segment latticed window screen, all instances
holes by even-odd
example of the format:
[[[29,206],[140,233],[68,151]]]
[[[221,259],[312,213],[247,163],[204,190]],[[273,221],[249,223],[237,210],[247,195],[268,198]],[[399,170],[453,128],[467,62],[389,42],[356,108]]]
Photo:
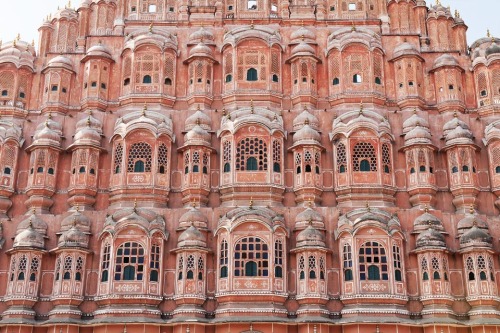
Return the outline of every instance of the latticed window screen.
[[[0,172],[3,171],[4,174],[13,174],[13,170],[15,157],[15,149],[13,146],[9,145],[4,145],[2,154],[1,165],[2,169]]]
[[[335,52],[331,54],[330,59],[330,77],[332,81],[332,84],[334,79],[340,80],[340,58],[338,53],[336,52]]]
[[[496,96],[500,95],[500,70],[496,69],[497,70],[493,70],[492,75],[492,85],[493,95],[497,95]]]
[[[105,243],[103,247],[101,262],[101,282],[105,282],[108,281],[109,275],[110,261],[111,251],[111,247],[109,243]]]
[[[14,92],[13,93],[14,87],[14,74],[11,72],[7,72],[5,71],[0,73],[0,97],[12,97]]]
[[[339,143],[336,150],[337,156],[337,170],[340,174],[341,173],[347,172],[347,161],[346,148],[344,144],[343,143]]]
[[[236,152],[236,170],[241,171],[247,170],[250,168],[247,164],[252,157],[256,160],[257,164],[256,170],[261,171],[268,171],[268,155],[267,146],[264,140],[260,139],[256,137],[251,138],[247,137],[239,142]]]
[[[269,276],[269,253],[268,246],[264,241],[257,237],[247,237],[238,241],[235,247],[234,260],[234,274],[236,277],[243,276],[251,277],[252,276]]]
[[[390,172],[392,168],[391,167],[390,146],[386,143],[385,142],[382,146],[382,161],[384,168],[384,172],[388,173]]]
[[[353,169],[355,172],[362,171],[377,171],[377,159],[374,147],[371,143],[363,142],[359,142],[354,146],[353,153]],[[366,168],[361,168],[364,166]]]
[[[402,281],[403,277],[402,276],[402,263],[400,247],[395,245],[393,247],[393,259],[394,275],[395,281]]]
[[[145,79],[148,75],[150,79],[150,83],[157,84],[159,83],[160,63],[160,57],[158,54],[150,53],[145,53],[141,54],[137,54],[135,59],[136,77],[136,83],[140,84],[144,83],[148,83]]]
[[[239,55],[238,62],[238,80],[246,80],[247,74],[248,69],[255,69],[257,72],[257,80],[266,80],[267,63],[265,53],[255,50],[245,50]]]
[[[227,75],[233,75],[233,58],[232,53],[227,53],[224,57],[224,64],[225,74],[226,80],[224,81],[228,82],[227,77]]]
[[[143,142],[138,142],[140,143],[135,143],[131,145],[128,156],[128,167],[127,172],[151,172],[152,160],[152,150],[150,145]]]
[[[276,162],[281,162],[281,144],[279,140],[273,140],[273,161]]]
[[[114,277],[115,281],[127,280],[128,281],[142,281],[144,272],[144,251],[143,247],[139,244],[135,242],[126,242],[117,249],[115,263],[115,272]]]
[[[304,274],[305,266],[305,260],[304,256],[300,256],[299,261],[298,267],[299,269],[299,277],[301,280],[305,279],[305,272]]]
[[[166,173],[167,168],[168,158],[168,151],[167,146],[163,143],[162,142],[159,146],[158,151],[158,172],[162,174]]]
[[[492,156],[493,172],[496,174],[500,174],[500,147],[496,147],[492,149]]]
[[[280,239],[275,242],[275,277],[280,278],[284,277],[283,276],[283,243]]]
[[[384,280],[384,281],[388,280],[388,266],[386,252],[385,248],[377,242],[365,242],[359,250],[359,266],[360,280]]]
[[[116,146],[115,150],[114,159],[114,173],[116,174],[121,172],[123,157],[123,147],[122,143],[118,143]]]
[[[150,267],[149,265],[150,272],[150,276],[149,280],[155,282],[159,281],[160,258],[160,246],[157,244],[152,244],[151,248],[150,259]]]
[[[312,279],[316,279],[317,277],[317,264],[316,257],[311,255],[311,256],[308,257],[308,264],[309,278]]]
[[[228,244],[226,240],[221,241],[220,250],[219,260],[220,270],[220,278],[224,278],[228,277]]]
[[[480,96],[486,96],[487,94],[487,80],[486,73],[482,72],[481,71],[478,75],[477,80],[478,89]]]
[[[182,280],[183,278],[184,260],[184,258],[181,254],[178,259],[178,280]]]
[[[422,276],[422,280],[425,281],[429,280],[429,271],[428,273],[429,268],[428,267],[428,262],[426,257],[422,258],[421,263]]]
[[[343,260],[344,280],[347,281],[352,281],[353,279],[353,270],[352,249],[350,244],[344,244],[343,249]]]
[[[38,272],[40,263],[40,259],[38,257],[34,257],[33,259],[32,257],[30,268],[30,275],[29,280],[32,281],[36,281],[36,277]]]
[[[126,57],[124,60],[123,71],[123,79],[130,78],[130,77],[132,73],[132,63],[130,57]]]
[[[279,52],[273,50],[271,57],[271,73],[274,75],[280,75],[280,67],[281,69],[279,57]]]

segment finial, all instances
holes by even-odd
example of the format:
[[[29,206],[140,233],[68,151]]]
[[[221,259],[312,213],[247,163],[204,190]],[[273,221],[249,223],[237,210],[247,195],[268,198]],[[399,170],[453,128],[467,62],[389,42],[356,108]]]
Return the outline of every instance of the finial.
[[[29,223],[28,227],[31,229],[33,229],[33,224],[32,219],[30,216]]]
[[[473,204],[471,204],[469,209],[469,213],[472,215],[474,215],[475,211]]]
[[[91,123],[91,119],[89,115],[86,122],[87,127],[90,127]]]
[[[363,108],[364,110],[363,102],[360,103],[360,107],[359,114],[362,115],[363,113]]]
[[[222,111],[223,116],[227,116],[227,113],[225,108],[223,108]]]
[[[455,10],[455,18],[460,18],[460,14],[458,10]]]
[[[123,333],[127,333],[127,327],[125,322],[124,326]]]
[[[303,26],[304,28],[304,22],[302,19],[300,24],[302,28]]]
[[[35,44],[35,41],[36,40],[32,39],[31,47],[32,45],[34,48]]]
[[[356,30],[356,27],[354,23],[354,21],[351,28],[352,33],[353,32],[357,31]]]
[[[20,41],[21,35],[20,37],[20,33],[18,33],[16,39],[18,41]]]
[[[313,223],[312,218],[313,217],[309,217],[308,221],[308,225],[311,226],[312,226]]]
[[[477,221],[475,218],[473,221],[473,226],[476,227],[477,227]]]
[[[254,29],[254,23],[252,19],[250,27],[252,29]]]
[[[197,118],[196,121],[196,125],[198,125],[198,127],[201,123],[201,122],[200,118]]]
[[[368,202],[366,202],[366,208],[369,213],[371,210],[370,206]]]
[[[13,42],[13,46],[16,47],[17,46],[17,42],[15,39]]]
[[[313,201],[310,199],[308,202],[308,207],[311,208],[312,208],[313,204]]]
[[[436,4],[437,6],[441,5],[441,4],[440,0],[436,0]]]
[[[197,104],[197,111],[200,111],[200,104]]]
[[[253,209],[253,198],[252,197],[250,198],[249,207],[251,209]]]
[[[72,227],[75,227],[76,225],[76,216],[73,216],[72,225]]]
[[[376,325],[376,333],[380,333],[380,330],[379,325]]]
[[[137,200],[135,197],[134,201],[134,205],[133,210],[135,213],[137,210]]]
[[[189,326],[187,326],[186,331],[186,333],[190,333],[190,329]]]
[[[191,203],[192,208],[196,209],[197,206],[195,201],[193,199],[192,205]]]
[[[453,117],[455,118],[459,118],[458,117],[457,111],[454,111]]]
[[[414,107],[413,112],[415,114],[417,114],[417,109],[418,108]]]
[[[69,0],[68,3],[67,7],[70,8],[71,8],[71,1]]]
[[[75,208],[77,213],[79,212],[80,208],[78,204],[77,204]]]
[[[309,119],[307,117],[304,122],[304,125],[309,125],[310,123]]]
[[[425,203],[424,208],[425,213],[428,213],[429,211],[428,205],[426,204]]]
[[[145,117],[146,115],[147,108],[147,104],[145,102],[143,108],[142,113],[141,115]]]
[[[314,325],[313,328],[313,333],[317,333],[317,325]]]
[[[250,323],[250,329],[248,330],[253,331],[253,323]]]
[[[32,215],[35,215],[36,214],[36,210],[34,206],[32,209]]]
[[[278,114],[276,113],[274,113],[274,117],[273,120],[276,121],[278,120]]]
[[[149,32],[152,33],[153,31],[153,22],[151,22],[149,26]]]
[[[50,119],[52,119],[52,114],[50,111],[48,114],[48,119],[52,120]]]
[[[491,38],[491,36],[490,29],[487,29],[487,37],[490,38]]]
[[[254,114],[254,108],[253,99],[251,99],[251,106],[250,104],[251,108],[251,114]]]
[[[304,41],[305,40],[305,36],[303,33],[301,36],[301,40]]]

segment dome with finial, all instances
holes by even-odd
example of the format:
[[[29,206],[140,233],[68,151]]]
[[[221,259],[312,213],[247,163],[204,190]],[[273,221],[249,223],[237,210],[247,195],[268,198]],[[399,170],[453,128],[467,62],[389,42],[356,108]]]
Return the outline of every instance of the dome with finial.
[[[395,59],[404,56],[411,55],[420,56],[420,52],[414,45],[407,42],[404,42],[394,48],[393,59]]]
[[[322,215],[311,207],[309,206],[303,211],[298,214],[295,219],[295,230],[302,230],[306,228],[311,223],[315,228],[323,230],[325,228]]]
[[[75,223],[72,227],[61,234],[58,241],[58,247],[75,247],[88,248],[88,242],[89,238],[88,233],[83,232]]]
[[[14,41],[3,43],[0,40],[0,64],[9,63],[14,64],[17,68],[26,67],[33,71],[36,69],[34,64],[36,55],[34,44],[19,40],[20,36],[18,36]]]
[[[77,122],[76,129],[76,133],[74,137],[74,143],[69,147],[86,145],[91,146],[100,147],[101,143],[102,129],[102,124],[100,121],[93,117],[90,112],[89,115]]]
[[[431,144],[432,136],[430,131],[428,128],[421,126],[416,126],[410,131],[405,135],[405,145],[418,144]]]
[[[437,0],[435,5],[431,6],[430,6],[428,14],[429,17],[437,18],[441,16],[443,16],[447,18],[453,18],[450,8],[443,6],[439,0]]]
[[[430,247],[435,248],[445,248],[446,246],[444,235],[438,231],[431,227],[429,227],[417,236],[416,241],[416,248]]]
[[[307,121],[309,125],[312,129],[318,130],[319,128],[319,121],[317,117],[313,115],[306,109],[298,115],[293,121],[293,129],[294,131],[298,131]]]
[[[213,53],[212,49],[209,46],[202,42],[197,43],[189,52],[189,58],[197,57],[201,57],[208,58],[214,60]]]
[[[33,137],[33,142],[30,147],[35,146],[44,146],[61,147],[61,139],[62,133],[61,131],[57,131],[51,128],[48,120],[43,123],[39,125]]]
[[[416,108],[415,108],[412,115],[407,119],[403,122],[403,134],[406,134],[413,129],[418,126],[429,128],[429,122],[425,119],[420,116],[419,115]]]
[[[468,213],[468,214],[457,223],[457,228],[458,234],[459,236],[463,235],[466,231],[467,230],[471,228],[475,225],[477,228],[481,229],[488,230],[488,226],[486,222],[479,217],[475,212],[473,207],[471,207]]]
[[[185,140],[184,145],[196,145],[211,146],[211,135],[204,129],[201,126],[197,125],[190,130],[185,134],[184,139]]]
[[[13,244],[13,248],[31,248],[44,249],[45,245],[44,243],[45,241],[44,236],[35,229],[33,227],[30,223],[28,227],[20,232],[15,236]]]
[[[197,109],[197,111],[186,119],[185,126],[185,130],[188,131],[195,127],[195,126],[199,126],[208,131],[212,130],[211,129],[211,120],[209,116],[199,109]]]
[[[0,144],[4,144],[10,140],[16,141],[20,146],[24,142],[23,133],[23,128],[19,125],[10,120],[0,118]]]
[[[69,1],[67,5],[66,5],[62,8],[57,11],[54,16],[54,19],[65,19],[69,21],[78,19],[78,13],[71,6],[71,1]]]
[[[145,208],[138,208],[136,201],[133,208],[123,208],[108,216],[105,222],[103,232],[104,232],[111,228],[114,232],[125,229],[131,226],[134,226],[139,228],[150,234],[154,232],[158,232],[162,234],[165,239],[169,236],[166,230],[164,217],[153,211]]]
[[[299,41],[301,42],[293,48],[291,52],[292,57],[293,56],[316,56],[316,53],[313,47],[307,43],[303,41]]]
[[[62,68],[66,69],[70,71],[73,71],[73,65],[72,61],[68,58],[62,55],[59,55],[49,60],[45,68],[47,69],[50,68]]]
[[[472,225],[474,226],[464,233],[460,238],[460,247],[462,248],[471,246],[476,247],[492,247],[492,238],[485,229],[478,228],[477,225]]]
[[[112,54],[108,47],[104,45],[100,40],[97,44],[89,48],[86,53],[86,56],[83,61],[90,57],[93,58],[104,58],[113,60],[112,59]]]
[[[431,227],[432,228],[443,233],[445,230],[440,219],[431,213],[429,211],[426,206],[425,213],[419,216],[415,219],[413,224],[414,228],[414,232],[421,232],[426,230]]]
[[[500,140],[500,120],[495,120],[497,121],[494,121],[488,125],[486,127],[484,131],[484,137],[483,142],[486,146],[487,145],[494,140]]]
[[[447,122],[445,124],[443,127],[443,134],[446,138],[446,136],[450,131],[454,130],[459,126],[465,129],[469,130],[469,126],[463,121],[458,118],[458,116],[457,112],[454,112],[453,118]]]
[[[193,224],[185,230],[179,236],[177,245],[179,248],[192,247],[206,247],[206,235],[198,230]]]
[[[450,131],[445,135],[446,145],[461,144],[474,144],[473,139],[474,137],[472,133],[469,129],[466,129],[458,125],[456,128]]]
[[[311,224],[309,224],[306,229],[302,230],[297,236],[296,241],[297,241],[296,248],[307,247],[326,247],[325,241],[325,237],[323,233],[317,229]]]
[[[78,206],[77,209],[74,213],[69,215],[65,218],[63,220],[61,224],[61,231],[66,231],[73,227],[74,226],[78,227],[81,231],[86,232],[90,232],[90,229],[91,223],[90,219],[83,214],[79,211]]]
[[[195,203],[191,208],[180,217],[179,222],[179,229],[185,229],[192,225],[193,225],[197,228],[202,230],[207,229],[208,223],[208,219],[200,210],[195,207]]]
[[[458,67],[460,66],[456,59],[451,55],[449,54],[443,54],[436,59],[433,66],[433,70],[441,67]]]
[[[28,217],[19,223],[17,228],[16,235],[27,229],[31,226],[35,231],[43,236],[47,235],[47,230],[48,226],[46,222],[37,216],[35,212],[33,211],[32,213],[28,215]]]
[[[293,136],[293,143],[296,144],[313,144],[317,145],[320,144],[321,139],[321,135],[319,134],[317,130],[313,129],[306,120],[306,122],[301,129],[296,132]]]
[[[189,44],[196,44],[202,42],[206,44],[213,44],[215,39],[215,38],[212,32],[208,30],[203,27],[199,27],[201,28],[199,29],[189,35]]]
[[[290,39],[292,43],[297,43],[300,41],[304,41],[307,43],[314,43],[316,40],[316,35],[314,32],[303,26],[300,27],[300,28],[291,33],[290,38]]]
[[[486,49],[485,53],[486,57],[489,57],[495,55],[500,55],[500,45],[498,45],[494,39],[493,40],[490,46]]]

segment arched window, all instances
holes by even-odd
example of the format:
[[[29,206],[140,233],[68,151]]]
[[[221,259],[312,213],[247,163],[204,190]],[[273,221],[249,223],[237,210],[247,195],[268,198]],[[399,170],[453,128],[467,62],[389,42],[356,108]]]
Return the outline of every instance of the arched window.
[[[357,74],[353,75],[353,83],[362,83],[362,76],[360,74]]]
[[[256,10],[257,8],[257,0],[248,0],[247,5],[247,9],[252,10]]]
[[[381,81],[380,77],[376,77],[375,80],[375,84],[380,85],[381,85]]]
[[[278,81],[279,83],[279,79],[278,75],[274,74],[273,73],[272,80],[272,81],[277,83]]]
[[[9,167],[5,167],[4,170],[4,174],[6,175],[10,175],[11,173],[11,169]]]
[[[170,86],[172,85],[172,79],[167,77],[167,78],[164,79],[164,84]]]
[[[135,242],[125,242],[117,249],[115,263],[115,273],[114,280],[117,281],[123,280],[132,281],[142,281],[144,272],[144,251],[143,247],[139,244]]]
[[[234,274],[236,277],[241,276],[269,276],[269,253],[267,244],[258,237],[247,237],[238,241],[235,247],[234,260],[235,258],[234,267]],[[253,275],[246,275],[251,273]]]
[[[158,282],[159,280],[160,259],[160,246],[156,244],[151,245],[150,262],[150,279],[148,279],[152,282]]]
[[[144,172],[144,168],[145,166],[143,161],[139,160],[135,162],[134,167],[134,172]]]
[[[470,281],[474,281],[475,279],[475,271],[474,262],[472,258],[473,257],[468,257],[466,261],[466,268],[468,272],[468,280]]]
[[[48,171],[49,176],[50,175],[54,175],[54,171],[55,173],[54,168],[49,168]]]
[[[300,272],[299,274],[299,278],[300,280],[304,280],[305,278],[305,271],[304,273],[305,267],[305,258],[302,256],[300,256],[299,261],[299,267],[298,267]]]
[[[345,173],[346,171],[347,161],[346,148],[344,144],[340,142],[337,146],[336,153],[336,160],[339,174],[340,173]]]
[[[462,167],[462,171],[464,172],[468,172],[469,171],[469,167],[467,165],[463,165]]]
[[[421,262],[421,268],[423,272],[422,277],[423,281],[427,281],[429,280],[428,267],[428,263],[426,258],[424,257]]]
[[[371,143],[363,142],[359,142],[354,146],[353,153],[353,169],[355,172],[364,171],[362,172],[371,171],[377,171],[377,160],[374,147]]]
[[[247,81],[257,81],[258,79],[258,74],[256,69],[254,68],[249,68],[247,71],[247,75],[246,77]]]
[[[247,171],[256,171],[257,169],[257,159],[254,157],[249,157],[247,160]]]
[[[308,173],[312,172],[312,170],[311,165],[307,164],[305,167],[305,172]]]
[[[339,85],[340,83],[340,82],[339,78],[334,78],[332,82],[333,85]]]
[[[313,256],[309,256],[308,260],[309,270],[309,279],[316,279],[317,277],[316,269],[317,271],[316,258]]]
[[[403,278],[402,277],[402,266],[400,248],[394,244],[393,249],[393,257],[394,275],[395,281],[401,282]]]
[[[365,242],[361,247],[359,251],[359,264],[360,280],[364,281],[367,280],[388,280],[388,268],[386,252],[385,248],[380,244],[376,242]]]
[[[227,278],[228,276],[228,245],[226,240],[221,241],[220,254],[219,262],[220,268],[220,278]]]
[[[385,142],[382,146],[382,162],[384,166],[384,173],[390,173],[391,167],[391,163],[390,148],[388,144],[386,143]]]
[[[230,163],[225,162],[227,163],[224,164],[224,170],[223,168],[224,173],[230,172]]]
[[[297,168],[297,174],[301,174],[301,168],[299,165]]]
[[[152,79],[150,75],[145,75],[143,78],[143,82],[141,83],[146,84],[150,84],[152,83]]]
[[[226,74],[225,82],[228,83],[232,81],[232,76],[233,75],[229,74],[227,76]]]
[[[180,256],[179,256],[178,265],[178,280],[182,280],[183,278],[184,259],[184,257]]]
[[[126,78],[125,80],[124,78],[124,86],[128,86],[130,83],[130,78]]]
[[[452,173],[457,173],[458,171],[458,167],[454,166],[453,168],[452,166]]]

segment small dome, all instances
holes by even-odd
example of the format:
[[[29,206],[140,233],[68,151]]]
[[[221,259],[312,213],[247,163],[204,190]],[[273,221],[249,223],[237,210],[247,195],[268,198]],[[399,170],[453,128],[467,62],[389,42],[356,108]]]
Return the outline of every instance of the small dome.
[[[302,56],[315,56],[315,51],[313,47],[303,41],[302,40],[299,44],[292,49],[291,54],[293,56],[299,55]]]
[[[295,229],[297,230],[301,230],[305,229],[308,225],[312,224],[315,228],[322,229],[324,229],[324,224],[322,215],[318,212],[310,207],[308,207],[303,211],[296,216],[295,223]]]
[[[427,229],[431,227],[436,230],[443,231],[444,231],[444,228],[440,219],[427,211],[426,212],[418,217],[414,220],[414,231],[418,232],[427,230]]]
[[[197,110],[197,111],[186,119],[185,126],[185,130],[188,131],[198,125],[199,126],[208,131],[211,129],[211,120],[209,116],[201,111],[202,110]]]
[[[93,46],[88,49],[86,54],[87,56],[96,57],[101,57],[105,58],[112,59],[111,52],[106,46],[100,43],[98,44]]]
[[[73,225],[70,229],[64,232],[60,237],[58,243],[58,247],[79,247],[88,248],[88,236],[75,225]]]
[[[297,236],[297,247],[312,246],[316,246],[325,247],[325,238],[322,232],[315,228],[311,225],[310,224],[307,228],[300,232]]]
[[[208,224],[208,220],[206,216],[198,209],[196,207],[192,207],[180,217],[179,222],[179,228],[187,228],[192,225],[193,225],[198,228],[202,229],[206,229]]]
[[[465,233],[468,229],[472,228],[474,225],[481,229],[488,230],[488,226],[486,222],[478,217],[478,216],[474,214],[473,210],[470,211],[472,212],[468,214],[462,219],[458,222],[457,227],[458,232],[459,236],[460,236]]]
[[[432,137],[429,129],[421,126],[417,126],[405,135],[405,143],[407,144],[420,143],[431,143],[431,141]]]
[[[311,127],[316,130],[320,129],[319,128],[319,122],[318,118],[311,114],[308,110],[305,110],[297,116],[293,121],[293,129],[294,131],[298,131],[304,124],[308,122],[310,127]]]
[[[52,130],[47,126],[44,127],[44,128],[36,132],[33,138],[33,145],[48,145],[56,147],[59,147],[61,144],[61,138],[60,134]]]
[[[201,126],[197,125],[196,126],[185,134],[185,145],[191,145],[195,144],[198,145],[210,145],[211,143],[211,135],[204,129]]]
[[[194,43],[206,41],[214,41],[214,36],[210,31],[205,29],[202,26],[200,29],[190,34],[189,39],[190,43]]]
[[[66,231],[70,229],[74,226],[78,227],[81,231],[85,232],[89,232],[91,223],[90,219],[85,216],[85,215],[78,211],[76,211],[76,212],[64,218],[61,224],[61,231]]]
[[[207,57],[211,59],[213,59],[213,52],[211,48],[202,42],[199,42],[198,44],[189,51],[189,57]]]
[[[77,130],[83,128],[90,127],[99,131],[102,131],[102,122],[97,119],[90,114],[88,116],[83,118],[77,122],[76,127]]]
[[[448,54],[443,54],[435,60],[433,68],[435,69],[440,67],[447,66],[451,66],[455,67],[455,66],[459,67],[459,65],[456,59],[452,56]]]
[[[500,44],[499,46],[496,42],[492,42],[492,44],[486,49],[485,53],[486,57],[490,56],[491,55],[495,55],[493,54],[499,55],[500,53]]]
[[[458,126],[453,130],[449,131],[445,136],[446,142],[448,144],[452,144],[456,142],[460,141],[460,143],[473,143],[473,135],[470,130]]]
[[[475,224],[473,227],[463,234],[460,240],[461,247],[462,245],[466,245],[469,243],[483,243],[484,245],[491,246],[492,242],[492,237],[483,229],[478,228]]]
[[[292,41],[300,39],[303,40],[308,40],[315,41],[316,39],[316,34],[310,30],[302,26],[298,29],[291,33],[290,38]]]
[[[429,247],[446,247],[445,239],[443,235],[443,234],[432,228],[430,226],[428,229],[417,236],[416,241],[416,248]]]
[[[315,143],[319,143],[321,139],[321,135],[317,131],[307,124],[305,124],[302,128],[293,135],[293,142],[296,143],[302,142]]]
[[[47,229],[48,227],[46,222],[41,219],[34,213],[27,218],[18,224],[16,234],[18,234],[24,230],[25,230],[31,227],[32,228],[40,234],[42,235],[46,235],[47,233]]]
[[[403,134],[407,134],[409,131],[418,126],[429,128],[429,122],[425,119],[419,116],[415,110],[412,115],[412,116],[407,119],[403,122]]]
[[[454,117],[443,126],[443,132],[444,136],[446,136],[448,132],[453,130],[457,128],[457,126],[459,126],[465,129],[469,129],[468,125],[464,122],[458,118],[457,114],[455,113]]]
[[[21,248],[23,247],[44,249],[44,236],[38,232],[29,224],[28,228],[20,232],[14,239],[13,248]]]
[[[415,46],[407,42],[403,42],[403,43],[397,46],[394,50],[394,58],[397,58],[404,55],[420,55],[420,53]]]
[[[94,129],[90,127],[86,127],[86,128],[81,129],[75,134],[74,139],[76,145],[85,145],[83,144],[95,145],[99,146],[100,145],[101,135]]]
[[[58,55],[50,60],[47,64],[46,68],[64,68],[73,71],[73,64],[71,60],[64,56],[60,55]]]
[[[191,246],[206,247],[206,236],[201,232],[193,225],[190,226],[190,227],[183,232],[181,234],[178,239],[178,247],[189,247]]]

